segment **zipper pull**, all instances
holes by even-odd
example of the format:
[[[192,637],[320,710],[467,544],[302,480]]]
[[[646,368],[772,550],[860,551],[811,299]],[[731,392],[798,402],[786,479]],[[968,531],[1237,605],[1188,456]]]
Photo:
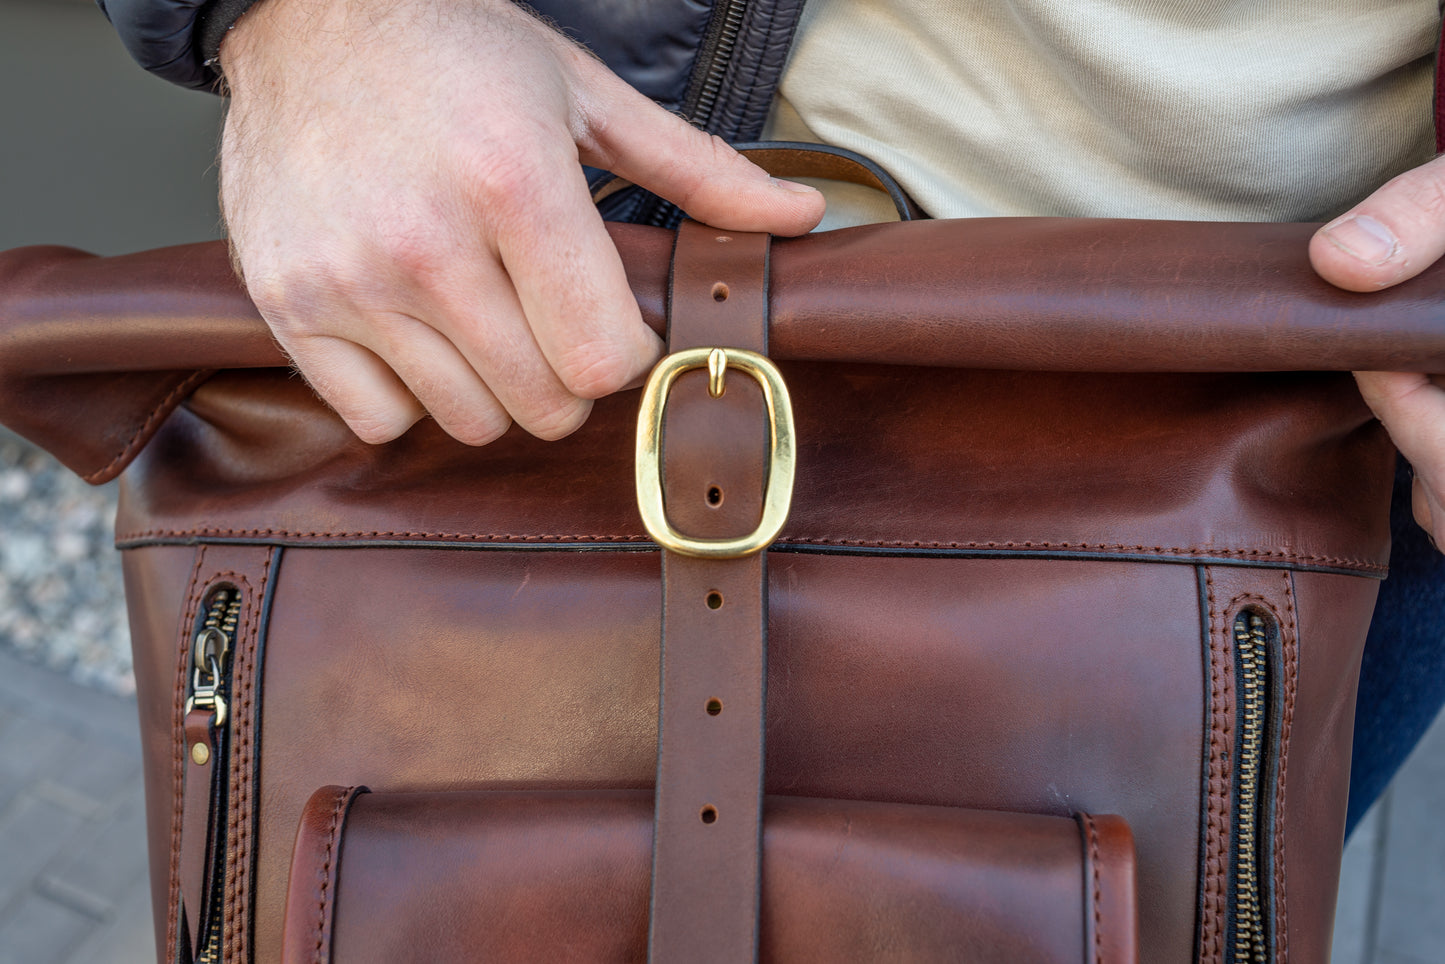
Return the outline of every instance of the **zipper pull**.
[[[217,728],[225,727],[228,711],[224,691],[225,675],[240,605],[239,592],[223,588],[213,596],[206,619],[195,638],[192,653],[192,687],[184,709],[188,717],[196,709],[208,710],[212,715],[210,725]]]

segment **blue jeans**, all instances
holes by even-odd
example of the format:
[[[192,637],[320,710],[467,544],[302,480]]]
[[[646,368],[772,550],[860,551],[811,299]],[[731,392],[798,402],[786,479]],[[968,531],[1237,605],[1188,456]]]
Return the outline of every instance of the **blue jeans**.
[[[1391,512],[1392,545],[1390,576],[1382,585],[1363,656],[1355,723],[1347,823],[1347,836],[1381,793],[1445,704],[1445,557],[1433,547],[1423,530],[1413,520],[1410,507],[1411,471],[1402,459],[1397,470]]]

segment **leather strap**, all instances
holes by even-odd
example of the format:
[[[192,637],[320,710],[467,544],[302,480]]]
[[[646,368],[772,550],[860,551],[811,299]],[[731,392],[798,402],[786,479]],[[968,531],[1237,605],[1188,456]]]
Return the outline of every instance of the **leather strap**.
[[[186,713],[184,721],[185,762],[179,870],[182,911],[182,942],[187,951],[186,961],[199,952],[198,944],[211,898],[209,892],[214,880],[217,833],[210,819],[212,812],[221,812],[220,793],[222,787],[216,775],[226,771],[226,760],[220,759],[224,746],[212,724],[214,714],[210,709],[195,708]]]
[[[705,560],[668,552],[663,557],[663,617],[659,741],[649,952],[652,962],[734,962],[754,960],[757,955],[766,659],[765,553],[729,560]],[[710,397],[705,370],[682,374],[672,391],[664,424],[664,498],[672,525],[686,535],[708,538],[746,534],[757,526],[761,513],[768,431],[761,390],[749,377],[733,372],[720,399]],[[673,266],[668,343],[671,351],[697,347],[732,347],[761,352],[766,349],[768,236],[718,231],[687,221],[679,228]]]

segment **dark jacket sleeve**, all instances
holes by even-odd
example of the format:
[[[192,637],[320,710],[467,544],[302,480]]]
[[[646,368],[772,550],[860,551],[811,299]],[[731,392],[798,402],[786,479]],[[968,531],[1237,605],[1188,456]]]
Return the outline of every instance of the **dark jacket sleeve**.
[[[220,76],[213,66],[224,34],[256,0],[96,0],[114,27],[127,50],[141,66],[167,80],[189,88],[214,89]]]

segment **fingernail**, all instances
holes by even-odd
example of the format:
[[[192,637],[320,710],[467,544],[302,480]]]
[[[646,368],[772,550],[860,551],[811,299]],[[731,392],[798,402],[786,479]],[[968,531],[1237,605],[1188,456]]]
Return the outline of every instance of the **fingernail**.
[[[771,178],[772,184],[777,187],[795,193],[817,193],[816,189],[808,185],[792,181],[785,180],[777,178]]]
[[[1324,233],[1329,240],[1345,252],[1370,265],[1380,265],[1390,260],[1398,249],[1398,241],[1390,230],[1379,221],[1366,215],[1356,215],[1342,220],[1327,227]]]

